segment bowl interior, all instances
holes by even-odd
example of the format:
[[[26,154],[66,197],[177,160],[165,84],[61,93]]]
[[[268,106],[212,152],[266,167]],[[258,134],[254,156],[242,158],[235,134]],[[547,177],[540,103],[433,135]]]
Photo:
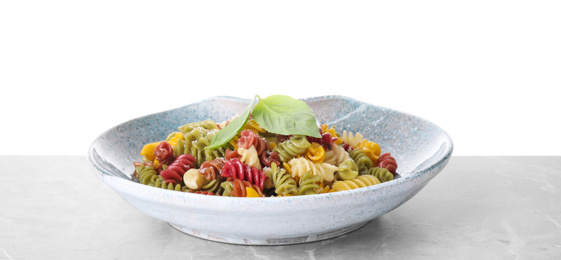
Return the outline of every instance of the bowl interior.
[[[452,141],[446,132],[434,124],[424,119],[402,112],[365,103],[341,96],[327,96],[307,99],[305,100],[316,113],[318,124],[325,124],[335,127],[337,131],[359,132],[367,138],[379,144],[383,153],[390,152],[395,158],[399,165],[398,172],[402,178],[427,168],[451,154],[453,146]],[[220,122],[242,113],[251,100],[229,97],[216,97],[179,108],[149,115],[128,121],[108,130],[99,136],[91,145],[89,153],[95,167],[104,174],[130,179],[134,169],[132,162],[140,160],[140,151],[144,144],[162,140],[183,124],[209,119]]]

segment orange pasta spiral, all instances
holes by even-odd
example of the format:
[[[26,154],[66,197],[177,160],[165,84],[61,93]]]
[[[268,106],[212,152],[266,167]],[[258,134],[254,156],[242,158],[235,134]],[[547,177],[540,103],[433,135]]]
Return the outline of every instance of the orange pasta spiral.
[[[245,197],[247,196],[247,192],[246,188],[249,187],[254,189],[259,195],[259,196],[263,197],[265,196],[262,192],[261,188],[258,186],[247,181],[243,181],[239,179],[233,179],[232,181],[233,189],[231,193],[230,194],[231,196],[240,197]]]

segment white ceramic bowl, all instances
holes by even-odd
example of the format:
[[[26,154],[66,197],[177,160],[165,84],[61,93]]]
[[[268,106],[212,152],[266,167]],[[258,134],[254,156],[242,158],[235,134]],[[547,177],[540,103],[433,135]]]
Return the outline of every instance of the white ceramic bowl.
[[[218,97],[205,100],[172,110],[149,115],[120,124],[101,134],[90,146],[87,156],[94,173],[117,192],[126,201],[144,213],[168,223],[178,230],[197,237],[226,243],[271,245],[303,243],[335,237],[357,229],[374,219],[398,207],[418,193],[424,186],[444,168],[452,154],[453,144],[448,134],[433,123],[412,115],[376,106],[341,96],[327,96],[304,99],[314,109],[319,122],[334,126],[339,131],[359,132],[382,147],[382,153],[389,152],[396,158],[400,177],[392,181],[364,188],[347,191],[315,195],[272,198],[243,198],[211,196],[173,191],[146,186],[132,180],[133,162],[141,159],[139,153],[144,144],[162,140],[183,124],[210,119],[219,122],[241,113],[247,106],[250,100],[228,97]]]

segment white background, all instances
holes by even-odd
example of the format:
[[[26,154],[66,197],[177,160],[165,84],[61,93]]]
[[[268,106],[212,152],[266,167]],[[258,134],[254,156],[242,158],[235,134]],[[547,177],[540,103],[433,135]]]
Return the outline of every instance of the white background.
[[[454,155],[561,155],[561,141],[558,115],[561,108],[557,91],[561,85],[561,1],[387,1],[380,3],[368,1],[99,1],[0,1],[0,85],[2,89],[0,155],[85,155],[89,144],[103,131],[129,119],[182,106],[210,96],[223,95],[251,98],[255,95],[287,94],[297,98],[338,94],[417,115],[438,124],[450,134],[454,141]]]

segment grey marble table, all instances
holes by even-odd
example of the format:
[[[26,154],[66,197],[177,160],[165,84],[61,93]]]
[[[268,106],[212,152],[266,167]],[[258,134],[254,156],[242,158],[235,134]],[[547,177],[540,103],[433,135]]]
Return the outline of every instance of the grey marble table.
[[[85,156],[0,156],[0,259],[561,259],[561,157],[452,157],[447,167],[416,196],[399,208],[371,222],[359,230],[333,239],[305,244],[282,246],[240,246],[207,241],[181,233],[165,223],[144,214],[129,205],[99,179],[91,173]]]

